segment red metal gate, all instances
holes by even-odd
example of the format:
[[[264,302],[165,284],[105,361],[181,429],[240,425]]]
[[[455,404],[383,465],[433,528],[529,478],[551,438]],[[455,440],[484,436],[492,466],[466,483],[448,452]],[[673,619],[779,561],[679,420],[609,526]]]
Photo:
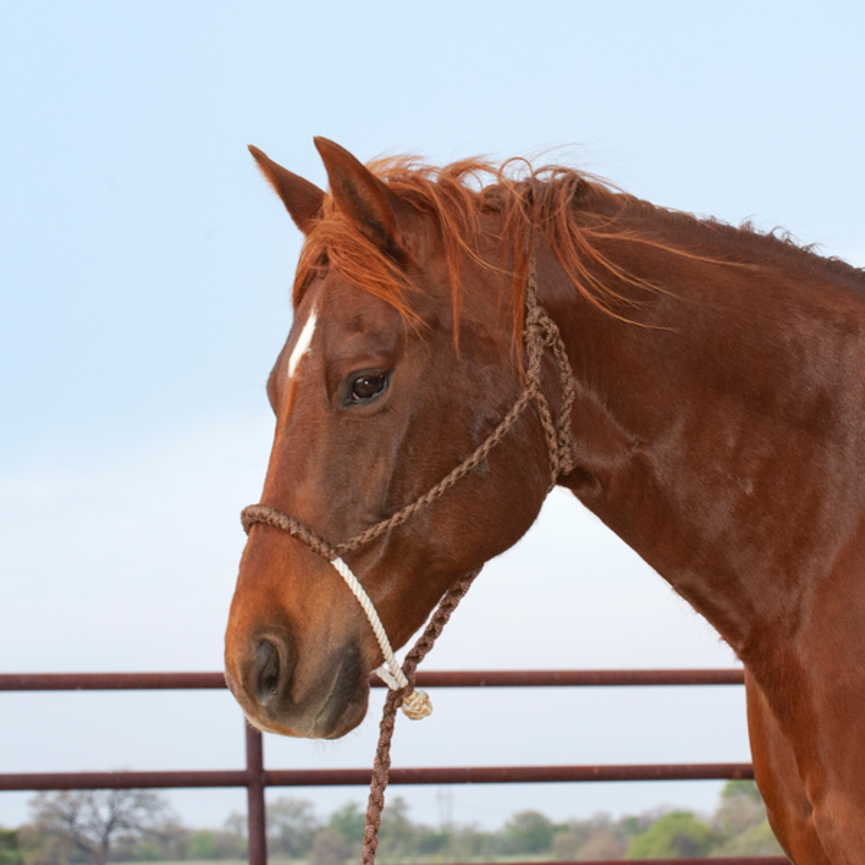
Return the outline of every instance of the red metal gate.
[[[246,724],[246,768],[242,770],[63,773],[0,773],[0,790],[21,790],[246,787],[248,799],[249,865],[267,865],[264,789],[269,786],[320,786],[365,785],[370,781],[371,769],[277,770],[264,768],[261,733]],[[656,764],[588,766],[518,766],[431,768],[392,768],[390,774],[390,784],[515,783],[581,781],[701,780],[754,778],[751,764],[724,763],[720,764]],[[593,686],[716,685],[742,685],[742,670],[632,670],[554,671],[496,671],[418,672],[417,684],[425,688]],[[222,673],[93,673],[85,674],[0,674],[0,691],[218,689],[226,687]],[[791,865],[785,857],[748,857],[710,860],[718,865]],[[674,862],[678,865],[709,860],[651,860],[656,865]],[[374,687],[384,687],[374,674],[369,684]]]

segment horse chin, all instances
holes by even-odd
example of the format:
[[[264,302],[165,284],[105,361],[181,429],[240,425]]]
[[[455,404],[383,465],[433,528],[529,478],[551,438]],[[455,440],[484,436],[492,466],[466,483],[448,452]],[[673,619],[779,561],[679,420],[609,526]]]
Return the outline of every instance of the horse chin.
[[[353,643],[349,643],[332,659],[333,663],[319,667],[306,678],[315,683],[307,689],[296,674],[290,685],[266,696],[249,687],[249,677],[241,675],[240,681],[226,668],[226,682],[243,709],[251,725],[263,731],[298,738],[333,739],[340,738],[360,724],[367,712],[369,695],[368,675],[359,648]]]

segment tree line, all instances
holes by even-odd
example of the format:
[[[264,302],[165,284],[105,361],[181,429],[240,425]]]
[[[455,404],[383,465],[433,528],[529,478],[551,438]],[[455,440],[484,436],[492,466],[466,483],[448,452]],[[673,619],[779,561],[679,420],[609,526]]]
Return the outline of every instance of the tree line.
[[[474,825],[449,824],[435,828],[411,821],[406,800],[393,796],[383,815],[377,859],[382,863],[492,862],[517,857],[542,861],[703,856],[776,855],[783,853],[772,835],[756,785],[748,781],[727,782],[714,815],[702,817],[688,811],[659,811],[615,820],[603,813],[588,819],[555,822],[534,809],[515,814],[496,831],[485,831]],[[30,801],[31,821],[16,829],[0,829],[0,865],[106,865],[110,862],[173,862],[245,860],[247,843],[245,816],[233,812],[220,829],[190,829],[175,818],[163,797],[146,789],[111,791],[67,791],[39,794]],[[364,811],[357,802],[349,802],[321,821],[309,800],[284,797],[268,804],[268,849],[271,860],[295,861],[310,865],[339,865],[358,861],[364,829]]]

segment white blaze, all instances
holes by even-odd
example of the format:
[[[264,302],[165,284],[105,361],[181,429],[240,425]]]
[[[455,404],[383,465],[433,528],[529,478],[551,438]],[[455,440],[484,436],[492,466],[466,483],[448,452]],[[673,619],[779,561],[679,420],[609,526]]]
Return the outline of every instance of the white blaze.
[[[315,328],[316,320],[316,316],[315,309],[313,309],[303,328],[290,356],[288,366],[288,380],[292,379],[299,363],[308,351],[310,346]]]

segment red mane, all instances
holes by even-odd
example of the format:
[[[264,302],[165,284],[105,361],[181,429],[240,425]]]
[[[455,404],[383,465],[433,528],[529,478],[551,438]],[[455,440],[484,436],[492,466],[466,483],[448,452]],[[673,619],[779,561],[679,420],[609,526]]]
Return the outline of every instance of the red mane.
[[[527,159],[515,158],[498,165],[479,158],[461,160],[439,168],[413,157],[403,156],[375,160],[366,166],[386,183],[397,197],[436,221],[445,250],[456,320],[460,310],[460,266],[467,258],[501,274],[504,285],[508,281],[515,342],[521,333],[525,285],[529,268],[529,250],[535,242],[549,246],[579,292],[587,301],[609,314],[628,321],[624,308],[635,303],[614,288],[630,286],[653,291],[663,290],[621,269],[602,252],[598,243],[606,237],[639,244],[647,249],[731,267],[755,268],[791,260],[795,267],[831,271],[862,284],[864,273],[836,259],[825,259],[793,243],[788,235],[761,234],[747,223],[738,229],[713,219],[702,220],[683,212],[661,208],[617,190],[604,181],[566,166],[546,165],[535,169]],[[368,239],[334,205],[332,197],[326,196],[322,214],[303,246],[295,280],[293,297],[296,308],[310,279],[324,267],[333,267],[341,276],[394,306],[407,321],[418,320],[411,303],[412,285],[399,265]],[[486,237],[483,216],[499,212],[502,228],[493,238],[500,242],[505,258],[495,266],[479,256]],[[663,234],[659,233],[659,218],[663,220]]]
[[[460,311],[460,264],[466,257],[500,273],[509,284],[516,332],[521,331],[523,296],[529,265],[529,247],[538,238],[550,245],[577,288],[592,303],[610,311],[621,298],[593,274],[599,264],[602,272],[630,282],[629,278],[597,250],[596,241],[611,221],[583,209],[588,202],[605,211],[619,210],[634,199],[611,190],[607,185],[569,168],[558,166],[533,167],[526,160],[512,159],[499,166],[480,159],[465,159],[443,167],[434,167],[407,156],[374,161],[367,166],[387,183],[397,197],[436,221],[445,248],[455,312]],[[415,319],[410,300],[411,286],[400,266],[359,232],[327,196],[322,215],[303,246],[295,280],[293,303],[297,306],[311,277],[324,266],[335,268],[341,276],[393,305],[407,319]],[[481,259],[479,252],[485,239],[483,215],[500,212],[504,229],[496,235],[509,258],[494,266]]]

